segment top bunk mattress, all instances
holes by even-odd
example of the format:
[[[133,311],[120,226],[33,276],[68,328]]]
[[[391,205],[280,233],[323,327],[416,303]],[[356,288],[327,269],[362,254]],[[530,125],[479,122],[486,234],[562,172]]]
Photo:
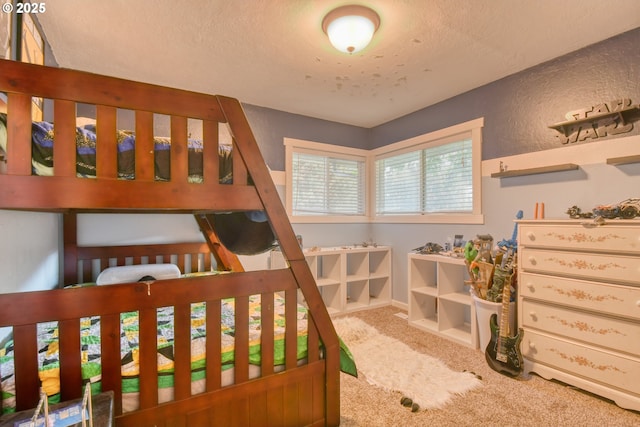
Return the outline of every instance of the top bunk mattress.
[[[54,176],[53,156],[54,144],[54,124],[46,121],[33,121],[31,130],[32,174],[42,176]],[[92,178],[96,176],[96,145],[97,137],[95,121],[91,119],[78,118],[75,131],[76,147],[76,172],[78,177]],[[126,130],[116,130],[118,179],[129,180],[135,179],[135,150],[136,136],[134,131]],[[154,136],[154,169],[156,181],[170,181],[170,155],[171,141],[170,137]],[[188,181],[198,183],[203,181],[203,144],[201,140],[189,138],[187,142],[188,154]],[[220,144],[218,150],[220,163],[219,172],[220,183],[229,185],[232,181],[232,171],[231,146]],[[6,113],[0,113],[0,151],[7,153],[7,117]]]

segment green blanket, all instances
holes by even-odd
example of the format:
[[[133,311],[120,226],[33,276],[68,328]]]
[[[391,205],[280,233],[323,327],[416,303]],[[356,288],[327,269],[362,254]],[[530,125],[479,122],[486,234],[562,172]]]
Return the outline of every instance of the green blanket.
[[[38,324],[38,335],[40,378],[51,403],[58,403],[60,386],[59,373],[58,331],[56,322]],[[123,394],[138,392],[139,384],[139,362],[138,358],[139,340],[138,312],[121,313],[121,354],[122,358]],[[98,317],[82,318],[81,325],[82,377],[85,382],[90,382],[94,393],[101,392],[100,322]],[[173,343],[173,306],[157,309],[158,349],[158,380],[160,389],[171,388],[174,382]],[[191,317],[191,357],[192,381],[205,379],[205,344],[206,336],[205,321],[206,303],[192,304]],[[221,304],[222,370],[234,367],[235,299],[224,299]],[[0,351],[0,372],[2,380],[3,412],[12,412],[15,406],[13,368],[13,343],[11,339]],[[251,364],[260,365],[261,304],[260,295],[252,295],[249,304],[249,360]],[[276,295],[274,299],[274,365],[281,365],[285,363],[284,348],[284,298]],[[299,305],[297,311],[298,350],[297,359],[307,358],[307,309]],[[344,343],[340,341],[340,359],[342,372],[357,376],[353,357]]]

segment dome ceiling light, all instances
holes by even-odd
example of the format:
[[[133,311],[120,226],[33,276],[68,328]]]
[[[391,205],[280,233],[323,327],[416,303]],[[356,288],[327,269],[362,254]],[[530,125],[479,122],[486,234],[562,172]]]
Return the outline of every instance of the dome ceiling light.
[[[327,34],[332,45],[341,52],[352,54],[360,51],[368,45],[380,24],[380,18],[378,14],[370,8],[359,5],[346,5],[337,8],[328,13],[324,18],[322,24],[323,31]]]

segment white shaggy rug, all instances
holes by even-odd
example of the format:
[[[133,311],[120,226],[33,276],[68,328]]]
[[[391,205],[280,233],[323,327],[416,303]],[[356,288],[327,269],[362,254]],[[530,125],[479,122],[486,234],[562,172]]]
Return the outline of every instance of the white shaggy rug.
[[[363,375],[368,383],[390,391],[398,391],[418,404],[421,410],[439,408],[443,406],[455,395],[461,395],[483,384],[474,374],[467,372],[458,372],[450,370],[444,363],[439,360],[415,351],[405,344],[395,339],[382,334],[376,329],[360,319],[351,317],[333,319],[337,333],[346,344],[354,357],[359,375]]]

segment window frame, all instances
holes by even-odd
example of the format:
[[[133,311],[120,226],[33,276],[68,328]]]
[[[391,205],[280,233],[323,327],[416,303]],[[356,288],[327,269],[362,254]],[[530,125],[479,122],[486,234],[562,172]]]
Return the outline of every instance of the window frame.
[[[285,207],[291,223],[358,223],[369,222],[371,204],[369,200],[371,192],[370,169],[370,158],[368,150],[354,148],[322,143],[289,138],[284,138],[285,152]],[[365,211],[363,215],[334,215],[330,214],[322,215],[293,215],[293,171],[292,169],[294,153],[300,153],[354,160],[362,160],[364,163],[364,207]]]
[[[484,217],[482,210],[482,130],[484,124],[484,119],[480,118],[401,141],[375,149],[370,151],[371,161],[370,177],[373,194],[369,199],[370,205],[369,210],[372,214],[371,222],[380,223],[415,223],[484,224]],[[471,213],[434,213],[378,215],[376,211],[376,173],[375,166],[376,160],[397,155],[471,138],[472,144],[472,169],[473,205]]]
[[[484,125],[484,118],[479,118],[370,150],[360,149],[336,145],[289,138],[284,137],[285,153],[285,207],[291,223],[423,223],[446,224],[484,224],[484,215],[482,211],[482,129]],[[469,138],[472,142],[472,165],[473,207],[471,213],[435,213],[378,215],[376,211],[376,160],[382,158],[457,141]],[[292,165],[294,152],[301,152],[323,156],[364,159],[365,165],[365,215],[293,215],[292,205],[293,177]]]

